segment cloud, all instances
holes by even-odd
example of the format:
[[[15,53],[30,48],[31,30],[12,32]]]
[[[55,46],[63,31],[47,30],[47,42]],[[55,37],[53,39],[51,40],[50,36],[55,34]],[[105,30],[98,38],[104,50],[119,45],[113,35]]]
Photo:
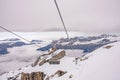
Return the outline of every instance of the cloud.
[[[53,27],[51,28],[43,30],[46,31],[62,31],[64,30],[59,28]]]
[[[0,56],[0,74],[4,72],[6,72],[18,69],[19,68],[23,67],[30,64],[34,61],[37,60],[35,59],[43,53],[41,52],[36,51],[37,48],[39,48],[33,45],[28,45],[30,46],[25,46],[19,47],[9,48],[8,50],[10,53],[3,56]],[[9,66],[9,68],[7,67],[4,66]]]
[[[120,0],[74,0],[57,0],[58,4],[60,9],[65,23],[68,30],[71,31],[92,32],[120,32],[119,26],[120,24]],[[0,19],[0,25],[4,26],[5,27],[14,31],[56,31],[54,30],[59,31],[63,30],[62,24],[59,17],[56,7],[54,3],[54,0],[34,0],[36,1],[30,0],[22,0],[18,1],[14,0],[0,0],[0,12],[1,10]]]

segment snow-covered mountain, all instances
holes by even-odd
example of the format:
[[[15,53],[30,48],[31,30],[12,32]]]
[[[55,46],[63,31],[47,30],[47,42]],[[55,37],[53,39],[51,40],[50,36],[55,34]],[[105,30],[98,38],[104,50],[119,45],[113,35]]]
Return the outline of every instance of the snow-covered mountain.
[[[1,76],[0,77],[1,80],[6,80],[11,79],[11,80],[15,79],[17,80],[21,80],[21,76],[22,76],[22,78],[25,73],[27,74],[25,75],[30,74],[34,77],[32,72],[41,72],[45,74],[46,75],[42,76],[44,79],[45,80],[120,80],[120,75],[119,77],[120,72],[120,68],[119,70],[120,65],[119,60],[120,62],[120,53],[119,55],[120,49],[120,42],[118,41],[119,42],[112,43],[105,45],[102,47],[90,53],[80,57],[75,56],[69,57],[68,55],[74,54],[74,52],[71,52],[71,54],[67,53],[66,51],[62,50],[50,49],[49,52],[45,52],[45,54],[38,57],[36,61],[32,64],[21,68],[19,70],[11,71],[7,73],[6,73]],[[57,56],[55,55],[59,55],[60,52],[61,54],[61,56]],[[52,61],[50,60],[55,60],[55,63],[54,61],[50,62]],[[63,53],[65,52],[65,54]]]
[[[82,50],[86,53],[91,52],[100,47],[104,45],[118,41],[116,38],[118,37],[115,35],[101,34],[103,35],[97,36],[92,36],[84,37],[80,36],[82,37],[78,37],[70,38],[69,40],[65,38],[62,38],[58,40],[54,40],[49,44],[45,46],[40,47],[42,48],[40,48],[36,50],[46,51],[50,49],[50,48],[54,46],[58,49],[78,49]],[[10,48],[15,47],[19,47],[24,45],[39,44],[43,42],[42,40],[31,40],[31,43],[27,44],[29,43],[24,42],[19,39],[15,38],[11,38],[11,39],[0,40],[0,54],[6,54],[8,53],[7,49]]]
[[[32,40],[31,43],[34,44],[39,44],[44,41],[41,40]]]
[[[39,44],[43,41],[41,40],[35,40],[29,41],[32,43],[28,43],[24,42],[17,38],[12,38],[8,39],[0,40],[0,56],[1,54],[5,54],[9,53],[7,49],[10,48],[16,47],[20,47],[26,45]]]
[[[98,66],[102,66],[101,68],[103,68],[102,63],[99,65],[97,61],[100,61],[100,59],[103,59],[102,62],[104,62],[105,59],[105,57],[109,59],[108,57],[105,56],[109,56],[108,53],[111,53],[113,57],[114,53],[116,53],[116,56],[114,56],[119,61],[119,59],[116,56],[120,56],[118,55],[119,49],[118,49],[120,47],[119,45],[120,43],[120,37],[115,35],[107,35],[107,34],[99,35],[99,36],[73,37],[74,38],[66,39],[66,38],[62,38],[58,40],[54,40],[51,42],[45,42],[41,40],[31,40],[31,44],[29,44],[18,39],[15,38],[3,40],[0,41],[0,44],[5,45],[5,48],[0,50],[4,50],[5,49],[6,53],[9,52],[9,54],[6,54],[6,55],[0,55],[0,80],[14,80],[16,78],[17,80],[21,80],[22,72],[31,74],[32,72],[43,72],[45,74],[45,77],[44,80],[48,80],[49,77],[49,80],[68,80],[71,79],[71,80],[79,80],[82,79],[82,80],[89,80],[85,78],[86,76],[92,74],[92,71],[91,72],[84,72],[84,66],[86,66],[86,70],[90,71],[90,69],[92,69],[93,70],[93,73],[98,73],[96,72],[99,67]],[[65,51],[65,56],[57,60],[54,61],[55,60],[51,61],[51,59],[52,57],[58,54],[62,51]],[[93,57],[93,66],[91,66],[92,63],[90,65],[89,60],[92,62],[91,59]],[[96,56],[97,55],[104,55],[104,56],[100,56],[100,58],[98,58],[98,57],[94,58],[93,56]],[[55,46],[56,50],[52,52],[51,53],[52,47],[54,48]],[[33,44],[37,44],[42,47],[38,49],[38,47]],[[57,73],[64,74],[64,75],[61,76]],[[41,61],[43,60],[42,65],[40,66]],[[94,69],[92,69],[92,67],[95,68],[96,71],[94,72]],[[110,80],[106,78],[101,80]],[[37,64],[36,65],[32,65],[37,62]],[[116,66],[120,66],[116,64],[115,67],[118,68]],[[45,64],[43,64],[45,58]],[[90,68],[88,68],[87,66],[90,66]],[[98,66],[95,66],[96,63]],[[85,54],[85,53],[89,53],[89,54]],[[107,64],[107,62],[105,62],[105,64]],[[5,67],[5,66],[9,66],[9,67]],[[90,80],[94,80],[94,79],[90,79]],[[104,52],[106,55],[104,55]],[[88,64],[85,64],[85,63],[88,63]],[[99,74],[102,74],[101,72]],[[105,73],[105,75],[108,73]],[[99,77],[98,75],[95,75]],[[107,67],[109,66],[106,65]],[[102,75],[103,78],[104,76]],[[20,43],[19,45],[18,43]],[[22,43],[24,43],[23,45]],[[110,65],[112,65],[111,63]],[[118,80],[117,78],[116,80]],[[53,54],[50,54],[53,53]],[[112,74],[112,73],[109,73]],[[80,76],[81,75],[81,77]],[[120,79],[120,78],[118,77]]]
[[[43,51],[47,51],[48,50],[54,46],[58,49],[79,49],[84,51],[84,53],[88,53],[93,51],[98,48],[99,48],[104,45],[116,42],[120,39],[117,40],[118,37],[115,35],[101,34],[103,35],[95,36],[81,37],[76,37],[68,39],[64,38],[62,38],[58,40],[56,40],[52,42],[46,46],[43,47],[38,49],[39,50]]]
[[[7,48],[10,48],[20,46],[26,45],[26,43],[21,41],[19,40],[21,39],[13,38],[11,39],[0,40],[0,54],[7,54],[8,53]]]

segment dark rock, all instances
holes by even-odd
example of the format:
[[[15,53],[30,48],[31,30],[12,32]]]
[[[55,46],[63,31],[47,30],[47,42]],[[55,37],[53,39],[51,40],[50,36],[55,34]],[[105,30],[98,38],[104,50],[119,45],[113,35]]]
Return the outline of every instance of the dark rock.
[[[32,72],[31,74],[27,73],[22,73],[21,76],[21,80],[44,80],[45,75],[44,74],[43,72]]]

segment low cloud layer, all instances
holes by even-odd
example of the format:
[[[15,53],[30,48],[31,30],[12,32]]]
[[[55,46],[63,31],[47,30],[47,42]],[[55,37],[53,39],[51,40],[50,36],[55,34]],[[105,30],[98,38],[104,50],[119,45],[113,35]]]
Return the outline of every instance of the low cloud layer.
[[[0,74],[6,72],[18,69],[19,68],[24,67],[24,66],[32,64],[36,59],[36,58],[42,54],[42,52],[39,52],[35,50],[39,47],[36,48],[35,46],[24,46],[22,47],[9,48],[8,51],[11,53],[2,56],[1,54],[0,59]]]

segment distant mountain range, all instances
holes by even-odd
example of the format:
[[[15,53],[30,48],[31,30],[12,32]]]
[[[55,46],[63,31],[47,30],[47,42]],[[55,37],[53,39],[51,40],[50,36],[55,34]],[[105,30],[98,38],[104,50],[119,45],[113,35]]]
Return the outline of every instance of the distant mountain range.
[[[53,47],[53,46],[57,48],[58,49],[78,49],[83,50],[84,53],[88,53],[93,51],[98,48],[102,46],[110,43],[116,42],[119,41],[115,38],[119,37],[115,35],[101,34],[103,35],[95,36],[91,36],[85,37],[87,36],[83,37],[85,36],[70,38],[71,39],[62,38],[58,40],[54,40],[50,43],[48,43],[48,45],[42,47],[36,50],[39,51],[46,51]],[[7,48],[18,47],[26,45],[37,44],[41,44],[42,42],[42,40],[31,40],[31,43],[27,44],[29,43],[24,42],[19,39],[15,38],[10,39],[0,40],[0,54],[5,54],[9,53],[7,50]]]
[[[39,40],[32,40],[31,43],[26,43],[22,41],[21,40],[16,38],[14,38],[10,39],[0,40],[0,54],[5,54],[9,53],[7,50],[7,48],[18,47],[25,45],[38,44],[39,44],[43,41]]]
[[[8,72],[4,72],[0,74],[0,80],[120,80],[120,75],[119,77],[120,71],[120,61],[119,63],[120,57],[119,51],[120,53],[120,42],[117,42],[109,44],[109,43],[113,41],[113,42],[118,38],[116,37],[108,37],[105,39],[106,38],[101,38],[98,40],[83,41],[83,44],[84,43],[89,44],[87,43],[105,44],[105,43],[109,45],[105,45],[98,49],[88,54],[81,56],[71,56],[70,58],[70,55],[74,54],[72,50],[68,54],[67,50],[57,50],[54,48],[50,49],[50,50],[45,52],[43,55],[39,54],[40,55],[36,56],[36,60],[34,61],[30,64],[26,64],[26,66],[22,66],[21,68],[14,70],[9,70]],[[63,45],[70,44],[68,43],[73,41],[69,40],[64,42],[63,39],[56,42],[59,44]],[[75,45],[79,43],[79,40],[74,42],[73,45]],[[18,66],[20,62],[18,62],[14,64]],[[81,54],[81,52],[77,52],[77,54]],[[5,68],[7,67],[4,64]],[[80,43],[81,45],[82,43],[82,42]],[[9,69],[8,66],[7,68]],[[13,65],[12,67],[14,67]]]
[[[36,80],[41,75],[40,73],[42,72],[42,79],[47,80],[80,80],[78,79],[87,80],[95,80],[99,78],[99,80],[111,80],[115,79],[119,80],[120,79],[119,72],[120,74],[119,65],[119,59],[120,53],[119,55],[120,48],[119,50],[120,44],[120,37],[115,35],[111,35],[103,34],[102,35],[94,36],[74,37],[69,39],[63,38],[62,38],[58,40],[54,40],[51,42],[42,42],[42,40],[32,40],[29,44],[24,42],[19,39],[15,38],[12,39],[0,40],[0,51],[1,55],[9,53],[9,55],[0,56],[0,80],[22,80],[23,76],[27,75],[23,78],[26,78],[29,80],[33,79],[33,76]],[[39,47],[33,47],[35,46],[31,44],[38,44],[42,47],[38,49],[37,48]],[[8,53],[7,48],[11,48]],[[12,48],[14,47],[20,47],[18,48]],[[56,47],[57,48],[52,48],[52,47]],[[8,67],[4,66],[9,66],[9,69]],[[26,46],[23,45],[28,45]],[[46,51],[44,52],[41,51]],[[88,54],[85,53],[90,53]],[[95,73],[94,75],[92,74]]]
[[[115,39],[119,36],[114,35],[102,34],[103,35],[96,36],[82,37],[76,37],[68,39],[64,38],[58,39],[60,40],[55,40],[53,41],[49,44],[48,45],[38,49],[37,50],[43,51],[47,51],[48,50],[52,47],[54,46],[55,47],[58,49],[79,49],[83,50],[84,53],[88,53],[94,51],[96,49],[101,47],[101,46],[115,42],[119,41]]]

